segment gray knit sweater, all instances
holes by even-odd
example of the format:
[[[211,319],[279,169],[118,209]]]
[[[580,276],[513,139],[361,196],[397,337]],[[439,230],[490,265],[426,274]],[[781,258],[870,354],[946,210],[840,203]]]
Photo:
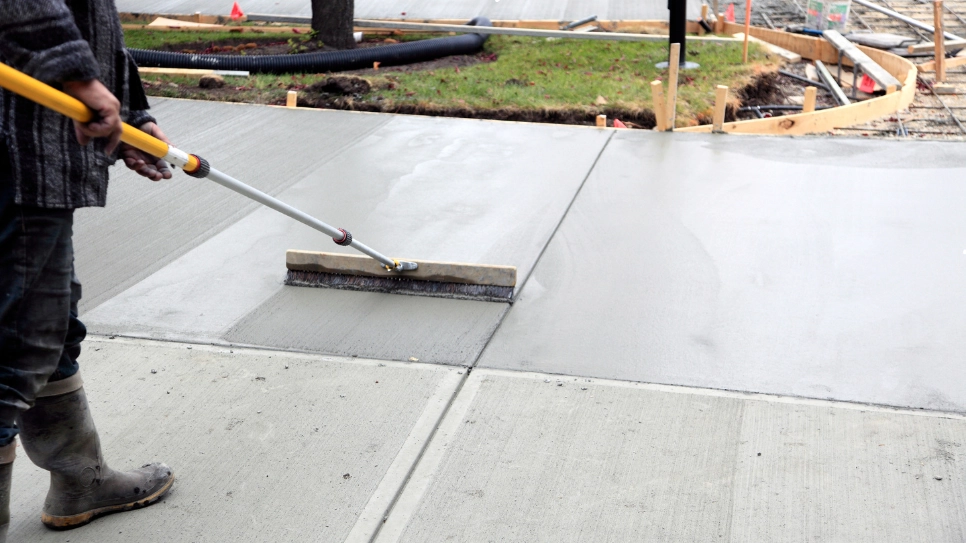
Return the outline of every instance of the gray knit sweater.
[[[146,112],[148,105],[134,62],[124,48],[123,33],[113,0],[0,0],[0,61],[55,87],[65,81],[98,79],[117,96],[122,105],[122,118],[136,127],[152,119]],[[84,148],[76,142],[71,120],[21,97],[0,89],[0,183],[13,183],[16,203],[24,206],[59,209],[106,205],[108,168],[117,158],[104,153],[104,140],[96,140]]]

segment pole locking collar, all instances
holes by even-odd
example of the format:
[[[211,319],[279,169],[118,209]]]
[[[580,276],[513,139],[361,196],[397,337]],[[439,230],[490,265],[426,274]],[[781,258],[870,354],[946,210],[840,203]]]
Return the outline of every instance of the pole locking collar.
[[[342,239],[333,238],[333,241],[338,245],[343,246],[347,246],[351,245],[352,241],[352,235],[344,229],[340,228],[338,229],[343,235]]]

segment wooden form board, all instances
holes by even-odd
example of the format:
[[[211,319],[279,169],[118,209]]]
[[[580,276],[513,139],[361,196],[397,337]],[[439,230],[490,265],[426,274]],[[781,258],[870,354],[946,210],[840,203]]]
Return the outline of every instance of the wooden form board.
[[[907,109],[915,97],[917,70],[914,64],[903,58],[888,52],[862,46],[857,46],[880,66],[902,82],[902,87],[893,93],[845,106],[786,116],[724,123],[721,130],[728,133],[749,134],[798,135],[823,132],[866,122]],[[836,49],[825,40],[774,30],[752,27],[751,35],[800,54],[807,59],[836,63],[838,58]],[[712,124],[676,129],[680,132],[712,132]],[[743,26],[732,23],[725,23],[724,33],[734,34],[741,31]],[[850,65],[846,58],[843,64]]]
[[[936,43],[932,42],[925,43],[917,44],[908,46],[908,52],[911,54],[933,52]],[[944,40],[943,46],[947,51],[951,49],[961,49],[966,47],[966,40]]]
[[[389,22],[385,20],[375,20],[357,19],[353,22],[356,27],[371,28],[386,28],[430,32],[441,32],[474,33],[484,35],[504,35],[534,37],[578,39],[605,41],[646,42],[664,42],[668,41],[668,36],[652,34],[641,34],[610,32],[606,33],[562,31],[556,30],[546,30],[526,28],[512,28],[481,26],[453,25],[429,23],[397,22]],[[698,36],[689,38],[690,42],[721,43],[727,43],[737,41],[732,38],[712,36]]]
[[[122,23],[127,23],[142,22],[149,23],[160,17],[165,18],[189,22],[222,25],[234,22],[229,16],[193,14],[169,14],[137,13],[122,12],[118,14]],[[243,17],[237,22],[243,22],[247,20],[247,17]]]
[[[256,34],[307,34],[311,32],[311,27],[273,26],[244,26],[212,25],[200,26],[182,25],[176,22],[174,22],[169,25],[156,25],[122,24],[122,29],[127,30],[142,30],[166,32],[222,32]]]
[[[857,45],[852,43],[838,32],[833,30],[827,30],[823,34],[826,40],[830,42],[839,52],[851,60],[853,65],[858,67],[861,71],[867,75],[882,87],[885,88],[893,87],[897,88],[902,84],[899,80],[872,60],[868,55],[859,49]]]
[[[749,41],[754,42],[759,44],[772,53],[780,57],[787,62],[794,63],[800,62],[803,59],[801,55],[767,42],[759,38],[753,36],[749,36]],[[733,36],[734,38],[744,40],[744,33],[738,33]]]
[[[165,18],[181,21],[221,25],[226,25],[233,22],[228,16],[202,15],[198,14],[182,15],[138,13],[120,13],[121,23],[146,22],[150,23],[158,18]],[[593,23],[605,31],[614,32],[631,32],[649,30],[668,30],[669,24],[667,20],[598,20]],[[518,28],[528,28],[548,30],[557,30],[571,21],[551,20],[492,20],[492,25],[497,27]],[[465,24],[467,19],[411,19],[386,19],[386,21],[401,22],[414,22],[436,24]],[[686,24],[686,32],[697,33],[701,27],[699,23],[689,20]],[[261,27],[234,27],[239,28],[285,29],[290,27],[273,27],[268,25]],[[132,28],[139,28],[145,25],[131,25]],[[304,27],[308,26],[309,17],[305,17],[306,21]],[[247,17],[240,20],[246,21]]]
[[[966,57],[945,58],[945,65],[947,69],[966,65]],[[935,61],[929,61],[917,66],[918,70],[921,72],[931,72],[935,71]]]

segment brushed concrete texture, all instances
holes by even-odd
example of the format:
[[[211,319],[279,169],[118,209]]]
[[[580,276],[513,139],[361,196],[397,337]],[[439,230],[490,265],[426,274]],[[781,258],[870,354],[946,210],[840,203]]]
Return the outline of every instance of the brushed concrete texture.
[[[356,238],[393,257],[517,266],[520,279],[526,277],[611,134],[591,128],[398,116],[375,116],[392,120],[321,165],[307,152],[270,157],[285,178],[291,166],[298,179],[278,197],[329,223],[349,229]],[[254,211],[163,268],[83,316],[90,329],[100,333],[238,343],[405,360],[414,356],[426,361],[471,364],[508,306],[500,304],[283,287],[286,249],[351,252],[332,243],[328,237],[264,207]],[[221,168],[246,180],[249,165],[266,159],[253,153]],[[279,110],[257,106],[237,107],[241,117],[274,118]],[[242,137],[268,141],[288,128],[279,122]],[[310,109],[294,113],[315,120],[314,129],[327,132],[326,116]],[[106,274],[114,273],[108,260],[99,263]],[[227,140],[208,142],[211,147],[232,145]],[[123,204],[105,211],[123,211]],[[363,120],[374,115],[354,114]]]
[[[966,182],[966,148],[954,143],[898,143],[839,139],[688,136],[620,131],[608,146],[508,316],[481,357],[480,366],[518,369],[957,411],[966,410],[966,366],[960,363],[966,344]]]
[[[284,287],[225,334],[224,339],[235,344],[255,345],[343,355],[400,360],[415,358],[422,362],[472,366],[486,341],[491,337],[508,305],[503,303],[456,300],[398,295],[391,299],[384,294],[297,287]]]
[[[962,541],[966,530],[963,478],[966,474],[966,420],[958,417],[822,402],[536,374],[477,369],[469,376],[377,538],[378,543],[437,541],[720,541],[737,543],[802,541],[907,542]]]
[[[604,20],[629,19],[668,19],[668,10],[666,2],[655,0],[524,0],[451,0],[444,2],[428,0],[355,0],[355,18],[418,19],[462,18],[470,19],[477,16],[485,16],[495,20],[542,19],[569,21],[595,15]],[[116,5],[120,12],[190,14],[200,11],[206,14],[229,15],[232,3],[219,0],[117,0]],[[243,0],[238,3],[246,13],[305,16],[311,17],[311,4],[309,0]],[[689,16],[693,18],[700,14],[700,3],[691,1],[689,5]]]
[[[731,542],[863,541],[950,542],[966,540],[966,421],[855,409],[745,401],[736,470]]]
[[[178,173],[170,180],[154,184],[138,176],[119,163],[112,171],[107,210],[96,208],[81,209],[76,213],[75,228],[76,267],[85,288],[81,311],[94,307],[151,274],[257,208],[257,204],[208,181],[200,181]],[[206,158],[217,167],[236,172],[251,184],[270,194],[277,194],[312,170],[318,169],[344,149],[389,121],[385,117],[351,115],[344,112],[328,111],[307,115],[279,108],[260,108],[260,115],[249,115],[249,109],[232,104],[176,100],[152,99],[153,113],[176,147]],[[304,157],[300,160],[290,160],[294,156]]]
[[[82,364],[88,393],[108,464],[125,470],[156,458],[169,464],[177,475],[174,487],[163,501],[147,509],[106,517],[70,533],[50,531],[40,523],[39,514],[47,488],[47,474],[32,465],[23,453],[14,464],[11,542],[250,541],[343,541],[401,453],[433,396],[451,397],[462,377],[457,370],[420,364],[408,365],[267,352],[245,351],[116,339],[96,338],[87,342]],[[403,461],[407,469],[416,456],[412,451]]]

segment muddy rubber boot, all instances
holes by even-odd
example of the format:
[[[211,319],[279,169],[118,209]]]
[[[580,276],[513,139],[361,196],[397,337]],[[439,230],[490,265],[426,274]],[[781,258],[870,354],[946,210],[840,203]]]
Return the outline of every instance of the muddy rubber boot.
[[[16,442],[13,442],[8,445],[0,447],[0,543],[6,543],[10,517],[9,507],[13,461],[15,457]]]
[[[104,461],[98,437],[83,387],[63,394],[38,397],[34,406],[20,415],[19,422],[21,442],[27,455],[37,466],[50,471],[51,480],[42,515],[42,522],[50,528],[69,529],[83,525],[100,516],[148,506],[162,497],[173,484],[174,476],[170,468],[160,463],[149,464],[129,472],[118,472],[108,467]]]

